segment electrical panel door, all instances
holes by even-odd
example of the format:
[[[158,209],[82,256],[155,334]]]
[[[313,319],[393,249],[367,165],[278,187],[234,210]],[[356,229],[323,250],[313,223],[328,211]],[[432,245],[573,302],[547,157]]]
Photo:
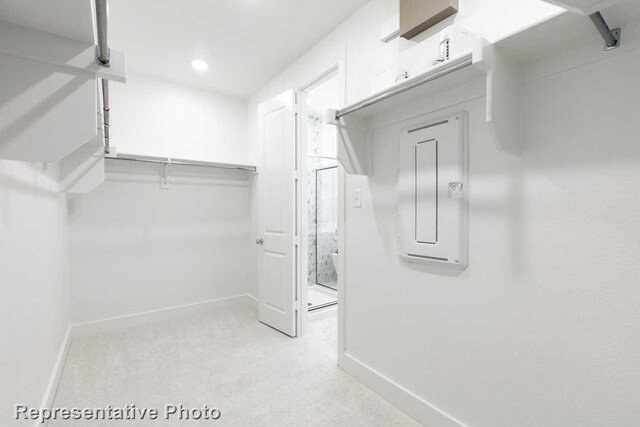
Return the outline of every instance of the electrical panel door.
[[[402,131],[399,140],[398,221],[398,237],[400,256],[408,262],[434,262],[465,268],[467,264],[467,117],[463,112],[453,116],[413,126]]]

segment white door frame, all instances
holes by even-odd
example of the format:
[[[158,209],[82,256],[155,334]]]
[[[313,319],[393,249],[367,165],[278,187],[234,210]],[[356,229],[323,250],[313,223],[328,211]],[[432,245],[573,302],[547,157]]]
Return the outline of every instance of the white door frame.
[[[346,84],[345,53],[343,52],[316,71],[301,80],[303,84],[297,85],[298,103],[299,107],[297,124],[298,140],[298,165],[300,173],[298,201],[298,218],[300,242],[298,249],[298,287],[297,292],[301,308],[298,312],[299,335],[307,334],[309,317],[308,306],[308,212],[306,201],[308,189],[307,176],[308,172],[307,161],[306,120],[302,120],[306,115],[306,94],[309,89],[320,80],[337,71],[337,76],[339,80],[339,98],[342,105],[346,103]],[[338,278],[338,354],[343,354],[342,312],[344,285],[344,260],[344,229],[344,194],[345,174],[344,169],[338,161]]]

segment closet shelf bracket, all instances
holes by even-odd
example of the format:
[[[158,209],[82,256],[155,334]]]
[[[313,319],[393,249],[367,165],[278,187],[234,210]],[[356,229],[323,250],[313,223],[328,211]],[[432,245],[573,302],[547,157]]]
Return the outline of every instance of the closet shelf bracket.
[[[590,18],[599,32],[603,38],[605,42],[605,51],[615,49],[619,47],[621,43],[621,29],[617,28],[612,30],[608,25],[605,20],[602,14],[598,11],[589,15]]]

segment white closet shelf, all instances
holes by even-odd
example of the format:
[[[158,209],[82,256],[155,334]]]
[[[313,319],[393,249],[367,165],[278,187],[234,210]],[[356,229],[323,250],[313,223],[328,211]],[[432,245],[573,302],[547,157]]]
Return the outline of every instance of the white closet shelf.
[[[474,53],[469,51],[442,63],[437,65],[419,74],[414,75],[391,86],[384,90],[361,99],[336,111],[335,116],[339,118],[347,116],[366,119],[437,92],[475,79],[485,75],[485,71],[473,66],[474,62]]]
[[[149,163],[168,165],[189,166],[221,169],[236,170],[241,170],[253,172],[257,172],[257,167],[254,165],[250,165],[234,163],[230,163],[214,162],[194,160],[174,158],[170,158],[151,156],[136,155],[130,154],[119,154],[115,155],[106,155],[105,158],[109,160],[117,160],[134,162]]]
[[[380,92],[371,95],[339,110],[328,110],[327,115],[328,122],[337,126],[339,135],[338,158],[350,174],[368,175],[369,167],[368,143],[372,118],[401,106],[424,99],[430,95],[485,76],[487,85],[487,96],[486,121],[499,147],[506,151],[517,152],[519,144],[519,93],[518,67],[485,39],[479,38],[471,51],[466,52],[396,84]]]
[[[0,20],[0,101],[7,113],[0,114],[0,159],[46,162],[59,162],[94,139],[97,134],[96,120],[97,92],[97,82],[99,78],[121,82],[126,81],[124,52],[111,51],[111,67],[106,67],[96,64],[96,46],[89,42],[71,39],[20,25]],[[92,11],[89,7],[70,11],[70,21],[79,22],[93,18],[83,13]],[[39,8],[37,15],[45,23],[48,19]]]
[[[605,9],[616,4],[621,3],[622,0],[542,0],[544,1],[564,8],[570,11],[586,15]]]

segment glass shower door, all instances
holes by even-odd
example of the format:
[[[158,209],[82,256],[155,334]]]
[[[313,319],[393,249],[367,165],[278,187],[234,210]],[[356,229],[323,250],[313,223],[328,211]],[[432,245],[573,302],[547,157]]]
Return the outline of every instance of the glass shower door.
[[[315,170],[316,180],[316,213],[315,248],[316,284],[335,290],[337,289],[337,252],[338,248],[337,233],[337,166],[332,166]]]

